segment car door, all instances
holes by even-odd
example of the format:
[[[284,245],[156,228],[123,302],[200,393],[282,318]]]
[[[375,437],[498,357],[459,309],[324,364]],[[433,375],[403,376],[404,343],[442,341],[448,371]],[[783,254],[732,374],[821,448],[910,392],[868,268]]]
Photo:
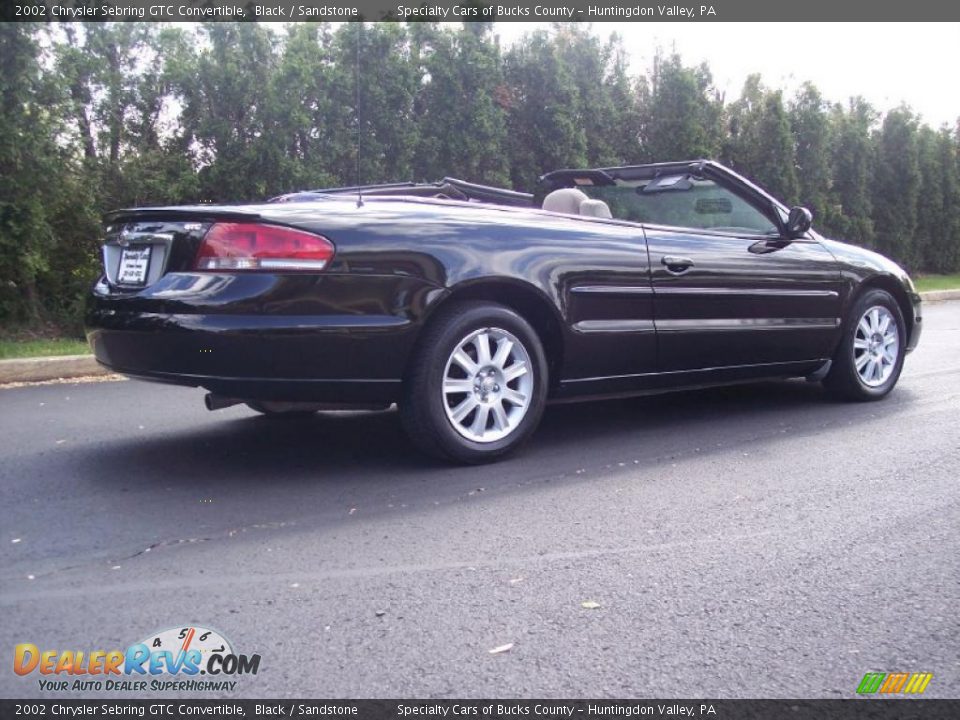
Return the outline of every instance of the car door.
[[[649,261],[642,228],[623,223],[613,224],[584,223],[578,231],[576,244],[557,249],[553,258],[555,265],[550,271],[560,290],[569,330],[565,343],[564,359],[568,382],[598,384],[602,381],[608,390],[633,388],[639,376],[656,373],[657,364],[656,339]]]
[[[754,366],[761,375],[773,365],[828,358],[835,344],[840,324],[840,270],[833,256],[811,236],[789,241],[782,238],[774,207],[766,208],[722,185],[707,180],[688,191],[672,193],[667,202],[673,210],[667,214],[675,225],[646,225],[658,346],[658,368],[661,372]]]

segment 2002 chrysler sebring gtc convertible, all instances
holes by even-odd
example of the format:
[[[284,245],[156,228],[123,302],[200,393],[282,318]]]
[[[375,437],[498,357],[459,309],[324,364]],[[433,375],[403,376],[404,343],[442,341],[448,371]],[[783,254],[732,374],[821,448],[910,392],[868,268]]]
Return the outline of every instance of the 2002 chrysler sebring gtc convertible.
[[[535,431],[547,401],[647,393],[764,378],[805,377],[822,381],[837,393],[857,401],[881,398],[893,388],[921,330],[920,299],[904,270],[878,254],[824,238],[812,230],[809,210],[787,207],[749,181],[711,161],[549,172],[532,195],[454,181],[299,192],[259,205],[148,208],[117,211],[106,216],[105,273],[92,290],[87,311],[88,337],[99,362],[118,372],[145,379],[207,388],[210,409],[243,403],[264,414],[302,413],[325,409],[398,405],[409,438],[426,451],[462,462],[485,462],[510,452]]]

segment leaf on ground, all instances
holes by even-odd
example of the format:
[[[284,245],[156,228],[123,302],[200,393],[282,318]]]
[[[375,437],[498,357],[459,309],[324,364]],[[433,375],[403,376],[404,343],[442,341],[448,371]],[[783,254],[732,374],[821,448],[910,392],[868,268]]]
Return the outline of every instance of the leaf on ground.
[[[489,650],[489,654],[499,654],[507,652],[513,648],[514,644],[512,643],[508,643]]]

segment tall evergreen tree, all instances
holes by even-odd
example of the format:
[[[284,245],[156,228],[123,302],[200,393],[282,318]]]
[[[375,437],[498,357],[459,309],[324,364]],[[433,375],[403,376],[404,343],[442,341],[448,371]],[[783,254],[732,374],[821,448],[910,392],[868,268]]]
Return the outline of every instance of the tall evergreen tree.
[[[548,33],[538,31],[524,37],[505,56],[505,76],[507,84],[509,143],[512,182],[515,188],[531,190],[542,173],[563,167],[582,167],[587,164],[587,142],[585,129],[578,123],[576,109],[578,92],[570,70]]]
[[[695,68],[684,66],[678,53],[665,56],[657,54],[649,83],[642,87],[640,99],[640,129],[641,151],[645,161],[660,162],[681,159],[712,158],[720,152],[722,103],[713,86],[711,73],[705,64]]]
[[[576,94],[573,109],[577,126],[583,128],[586,144],[587,164],[591,166],[606,166],[636,161],[638,125],[636,101],[626,75],[624,51],[619,39],[615,36],[605,42],[579,24],[558,25],[555,36],[555,42],[564,66],[568,68]]]
[[[288,29],[276,70],[271,76],[268,92],[270,99],[269,111],[270,141],[277,166],[277,190],[282,192],[327,187],[338,184],[338,179],[333,171],[334,158],[349,157],[354,150],[349,135],[343,132],[343,126],[350,123],[349,108],[339,106],[332,91],[335,75],[331,26],[326,23],[297,23]]]
[[[47,259],[54,244],[53,231],[45,210],[46,172],[55,171],[56,150],[51,140],[53,119],[47,113],[49,97],[40,74],[35,25],[0,22],[0,55],[4,60],[4,70],[0,75],[0,208],[0,305],[4,315],[39,321],[42,310],[36,287],[37,277],[47,266]]]
[[[338,137],[334,145],[338,151],[331,164],[332,174],[342,183],[354,184],[358,178],[363,184],[413,179],[414,174],[413,161],[418,141],[418,128],[413,111],[415,98],[420,82],[419,68],[412,62],[408,31],[405,25],[397,23],[343,23],[334,34],[332,49],[334,72],[331,77],[331,96],[336,107],[348,110],[349,115],[336,123]],[[358,150],[360,155],[359,174],[356,161]]]
[[[787,203],[795,203],[798,193],[794,140],[781,92],[766,90],[757,74],[747,78],[741,98],[730,107],[730,138],[728,142],[729,161],[732,167],[764,187]]]
[[[960,272],[960,133],[955,134],[943,127],[938,134],[938,154],[941,164],[941,188],[943,195],[944,219],[939,228],[937,244],[939,262],[935,262],[932,258],[928,258],[924,269],[936,272]]]
[[[262,198],[277,187],[276,168],[268,152],[265,91],[276,64],[275,37],[264,25],[256,23],[211,23],[202,25],[200,40],[194,46],[183,48],[184,54],[175,58],[174,75],[176,90],[182,101],[181,123],[196,165],[203,199],[215,201],[236,201]]]
[[[490,23],[471,23],[457,31],[432,28],[428,38],[423,27],[418,28],[418,44],[424,79],[417,100],[417,117],[418,145],[415,164],[417,179],[435,180],[448,175],[496,185],[509,184],[509,165],[506,152],[506,112],[502,106],[504,84],[499,46],[494,40]]]
[[[960,202],[960,178],[958,171],[956,146],[950,132],[944,128],[939,133],[924,125],[918,132],[918,161],[920,176],[920,185],[917,200],[917,224],[913,239],[917,266],[931,272],[948,273],[960,268]]]
[[[831,225],[829,196],[832,182],[832,171],[830,157],[833,130],[825,101],[819,91],[810,83],[805,83],[798,92],[789,109],[790,126],[795,140],[797,177],[797,201],[813,211],[816,224],[821,227]]]
[[[870,130],[877,117],[875,110],[864,100],[858,97],[850,100],[848,109],[836,105],[832,112],[832,123],[834,127],[834,141],[832,145],[831,161],[833,168],[833,182],[830,200],[830,209],[827,214],[831,225],[825,229],[844,239],[870,247],[874,241],[873,207],[871,194],[875,151],[870,134]]]
[[[628,55],[619,36],[615,35],[611,39],[609,47],[609,63],[605,87],[612,111],[608,114],[597,118],[597,132],[611,139],[611,158],[598,161],[598,164],[625,165],[641,163],[640,134],[640,114],[639,95],[636,81],[630,77]]]
[[[940,240],[939,228],[946,218],[944,204],[945,196],[941,187],[942,165],[938,156],[939,145],[937,133],[925,126],[920,128],[917,134],[917,155],[919,175],[919,185],[916,204],[916,227],[912,237],[915,256],[920,266],[939,267],[946,260],[938,246]]]
[[[917,226],[917,204],[921,181],[918,156],[917,129],[917,119],[909,108],[902,106],[887,113],[876,136],[877,156],[873,187],[873,219],[876,232],[875,243],[878,250],[896,259],[910,267],[914,267],[918,258],[912,239]]]
[[[73,159],[67,119],[70,105],[68,90],[59,74],[43,72],[40,34],[47,28],[27,23],[0,23],[0,53],[4,70],[0,75],[0,317],[37,324],[61,312],[72,313],[74,318],[96,256],[96,211],[91,195],[92,165],[86,168],[90,175]]]

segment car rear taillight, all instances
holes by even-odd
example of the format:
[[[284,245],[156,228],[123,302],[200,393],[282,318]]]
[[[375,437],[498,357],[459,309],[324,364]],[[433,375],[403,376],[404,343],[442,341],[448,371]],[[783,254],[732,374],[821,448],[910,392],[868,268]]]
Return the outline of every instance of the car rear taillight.
[[[330,241],[319,235],[284,227],[253,223],[216,223],[206,233],[196,256],[195,270],[249,271],[254,270],[304,271],[319,271],[326,267],[333,257],[335,249]]]

